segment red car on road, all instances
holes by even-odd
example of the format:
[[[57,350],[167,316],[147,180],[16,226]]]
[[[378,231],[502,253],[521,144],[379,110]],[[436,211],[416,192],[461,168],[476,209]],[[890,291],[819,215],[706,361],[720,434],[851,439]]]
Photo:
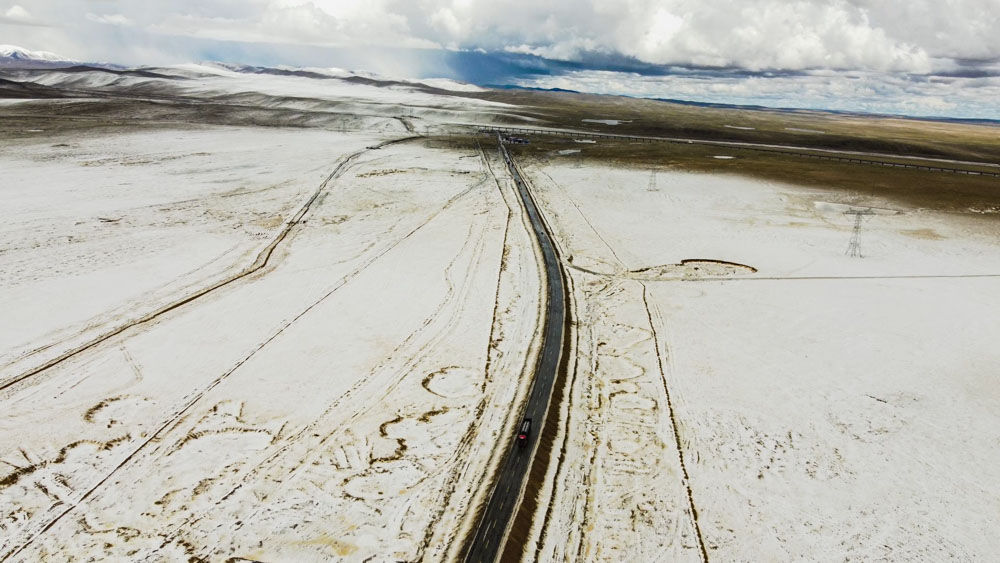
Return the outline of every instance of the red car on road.
[[[525,418],[520,425],[518,432],[517,439],[518,444],[521,448],[527,443],[529,435],[530,435],[532,420],[531,418]]]

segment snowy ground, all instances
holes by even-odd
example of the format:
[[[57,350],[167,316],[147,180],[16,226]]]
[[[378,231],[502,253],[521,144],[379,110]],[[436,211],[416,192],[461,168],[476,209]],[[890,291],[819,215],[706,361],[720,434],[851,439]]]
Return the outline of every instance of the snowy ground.
[[[34,75],[40,83],[123,96],[5,102],[0,147],[0,311],[0,560],[261,560],[454,560],[487,493],[537,353],[540,283],[537,252],[503,164],[494,152],[408,136],[517,114],[517,107],[456,97],[418,85],[315,78],[250,74],[190,65],[154,70],[162,75],[51,71]],[[573,365],[556,444],[526,555],[539,561],[792,560],[808,559],[991,560],[1000,556],[994,525],[1000,514],[1000,389],[996,386],[1000,227],[991,214],[944,214],[834,191],[716,176],[595,166],[556,153],[525,168],[566,261],[573,298]],[[860,257],[845,256],[857,207],[872,208],[861,227]]]
[[[0,381],[9,379],[30,366],[60,354],[106,330],[107,325],[131,321],[213,280],[224,279],[241,271],[280,230],[284,222],[323,181],[338,158],[374,142],[375,138],[315,132],[217,128],[150,132],[96,137],[81,135],[31,143],[6,148],[3,160],[5,182],[0,188],[5,205],[2,227],[4,269],[0,272],[6,321],[0,328]]]
[[[905,208],[888,201],[861,200],[845,192],[770,184],[733,177],[661,172],[652,184],[649,172],[570,163],[543,163],[526,168],[570,267],[575,303],[577,359],[556,451],[561,451],[535,521],[535,535],[525,552],[541,560],[631,561],[700,560],[702,546],[710,559],[723,561],[852,560],[992,560],[1000,556],[1000,541],[992,531],[1000,512],[1000,390],[995,377],[1000,361],[997,330],[1000,254],[996,250],[997,224],[987,219]],[[877,208],[864,223],[860,243],[863,259],[844,256],[852,234],[851,204]]]
[[[440,559],[455,548],[469,525],[470,503],[481,501],[483,476],[496,460],[496,436],[506,430],[509,405],[525,390],[521,379],[537,327],[539,280],[533,248],[507,179],[494,177],[484,154],[409,142],[365,150],[381,140],[362,134],[213,127],[20,143],[3,155],[4,199],[2,382],[8,383],[89,339],[100,338],[169,303],[245,271],[320,186],[320,194],[299,223],[291,228],[261,269],[125,331],[0,391],[0,557],[26,562],[45,558],[152,560],[242,557],[261,560]],[[354,153],[339,174],[323,182]]]

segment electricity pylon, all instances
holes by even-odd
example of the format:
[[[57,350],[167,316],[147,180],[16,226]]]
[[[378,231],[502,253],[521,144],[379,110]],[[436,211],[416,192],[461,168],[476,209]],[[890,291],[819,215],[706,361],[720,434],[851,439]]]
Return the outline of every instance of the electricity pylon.
[[[843,212],[847,215],[853,215],[855,220],[852,237],[845,254],[849,256],[863,258],[860,248],[860,239],[861,229],[864,218],[876,214],[870,208],[862,209],[852,209]]]

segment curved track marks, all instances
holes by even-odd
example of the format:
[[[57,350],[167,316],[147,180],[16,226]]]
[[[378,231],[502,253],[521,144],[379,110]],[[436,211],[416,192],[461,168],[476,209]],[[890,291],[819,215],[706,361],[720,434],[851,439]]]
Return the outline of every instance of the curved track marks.
[[[208,393],[230,376],[254,356],[283,333],[297,321],[302,318],[380,258],[425,226],[456,201],[471,191],[474,187],[463,191],[452,198],[418,226],[343,277],[333,287],[303,310],[285,322],[266,339],[238,361],[228,370],[194,393],[190,398],[177,408],[145,439],[99,480],[62,511],[37,529],[26,541],[5,554],[0,555],[0,561],[18,555],[78,506],[89,498],[120,470],[127,465],[142,451],[182,419],[184,415]],[[345,171],[348,164],[366,151],[359,151],[343,160],[314,194],[300,209],[289,223],[281,236],[277,238],[259,255],[253,271],[257,271],[268,265],[268,260],[277,246],[308,211],[312,204],[331,181]],[[236,280],[247,276],[254,272],[247,272],[223,284],[213,286],[162,311],[158,314],[163,314]],[[101,338],[102,341],[121,333],[129,326]],[[94,342],[75,353],[94,347],[101,342]],[[401,139],[381,144],[382,146],[409,139]],[[153,319],[149,318],[131,325],[131,327]]]
[[[575,342],[574,366],[561,407],[559,443],[551,456],[557,459],[548,504],[537,513],[541,521],[534,529],[539,536],[533,554],[536,560],[705,560],[694,504],[687,482],[684,451],[670,451],[679,446],[678,428],[684,425],[672,416],[677,401],[663,374],[671,357],[658,333],[663,325],[651,326],[650,311],[643,305],[642,284],[623,275],[590,276],[571,271],[583,269],[567,264],[566,280],[575,285],[572,314],[575,323],[569,332]],[[592,262],[604,264],[609,271],[628,272],[620,256],[600,230],[600,224],[587,217],[587,206],[571,197],[567,189],[540,169],[531,169],[550,186],[542,203],[555,220],[553,227],[559,241]]]
[[[291,435],[284,439],[284,443],[240,476],[232,488],[221,497],[223,502],[231,498],[250,483],[259,482],[268,475],[282,474],[281,483],[271,490],[255,497],[256,509],[242,518],[236,529],[252,522],[267,511],[266,501],[279,494],[310,467],[310,462],[328,448],[331,441],[341,438],[341,432],[324,432],[330,428],[346,429],[363,416],[384,407],[382,400],[394,390],[406,376],[413,374],[418,363],[432,353],[435,344],[446,336],[450,327],[461,313],[461,304],[467,296],[471,274],[476,267],[464,268],[464,275],[454,275],[455,266],[459,256],[470,252],[478,259],[482,257],[485,236],[481,231],[475,238],[470,231],[464,246],[446,269],[448,291],[445,299],[420,325],[420,329],[410,335],[389,354],[387,358],[408,357],[406,365],[388,369],[385,362],[377,366],[333,402],[318,416]],[[410,238],[459,201],[478,188],[477,184],[457,194],[407,234],[360,268],[358,273],[379,258]],[[179,539],[181,534],[220,508],[214,506],[209,510],[192,516],[172,527],[161,548]],[[435,324],[445,324],[444,328],[434,331],[435,335],[425,342],[419,343],[422,332]],[[349,417],[337,419],[337,414],[348,402],[360,405]],[[199,554],[210,559],[223,554],[217,552]],[[400,419],[383,423],[383,428],[404,421]],[[394,376],[389,382],[385,382],[385,374]],[[452,456],[457,456],[462,452],[460,447]],[[456,288],[452,278],[459,278]]]

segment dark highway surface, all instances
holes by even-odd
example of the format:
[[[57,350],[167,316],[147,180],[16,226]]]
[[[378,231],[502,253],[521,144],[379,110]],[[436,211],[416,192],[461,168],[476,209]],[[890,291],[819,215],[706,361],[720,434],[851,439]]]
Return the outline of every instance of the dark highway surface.
[[[522,418],[532,418],[532,428],[526,444],[519,445],[511,438],[508,452],[500,467],[494,490],[482,515],[465,560],[471,563],[492,563],[498,558],[504,544],[508,528],[516,512],[548,408],[559,366],[564,334],[565,308],[564,280],[554,246],[525,183],[502,143],[501,153],[516,183],[518,194],[526,210],[543,256],[546,276],[546,311],[542,345],[533,383]]]

